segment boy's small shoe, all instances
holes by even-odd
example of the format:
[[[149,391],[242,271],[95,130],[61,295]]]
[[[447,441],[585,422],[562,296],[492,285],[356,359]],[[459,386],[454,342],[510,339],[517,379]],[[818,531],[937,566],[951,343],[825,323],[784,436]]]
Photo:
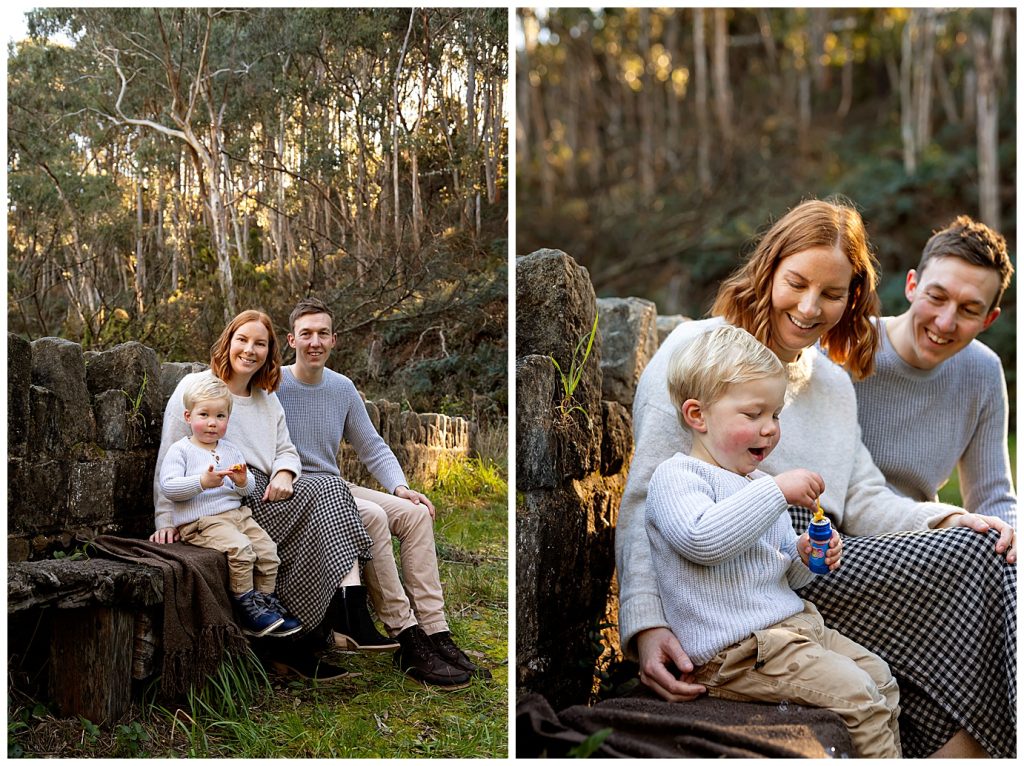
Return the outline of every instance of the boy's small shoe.
[[[268,637],[283,637],[292,635],[301,631],[302,625],[300,621],[289,613],[273,592],[269,594],[258,592],[257,597],[261,599],[268,609],[282,617],[282,623],[268,634]]]
[[[268,608],[262,597],[257,591],[251,590],[245,594],[232,596],[240,614],[239,623],[244,634],[257,637],[266,636],[284,623],[284,618],[276,612]]]
[[[450,665],[470,673],[478,678],[491,679],[492,675],[490,671],[474,663],[454,642],[449,631],[442,631],[437,633],[427,635],[428,640],[438,655]]]

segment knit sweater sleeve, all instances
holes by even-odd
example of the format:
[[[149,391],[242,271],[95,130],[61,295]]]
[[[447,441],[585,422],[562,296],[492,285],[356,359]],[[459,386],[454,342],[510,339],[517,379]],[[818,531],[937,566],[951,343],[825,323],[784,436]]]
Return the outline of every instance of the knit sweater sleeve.
[[[716,500],[717,491],[708,479],[682,466],[682,457],[664,462],[655,472],[650,483],[646,506],[647,518],[675,553],[701,566],[715,566],[729,561],[752,547],[776,522],[787,506],[785,498],[773,478],[766,476],[751,482],[738,491]]]
[[[187,464],[187,456],[179,441],[171,446],[164,458],[160,472],[160,489],[167,498],[174,502],[182,502],[190,499],[202,493],[203,489],[200,475],[188,475]]]
[[[297,479],[301,474],[301,459],[291,439],[284,410],[280,402],[275,394],[267,394],[266,399],[266,406],[271,427],[275,435],[275,453],[270,474],[271,478],[279,472],[285,470],[292,472]]]
[[[189,433],[189,428],[184,418],[183,392],[187,384],[197,376],[211,373],[206,372],[186,375],[180,382],[168,399],[165,409],[163,421],[161,439],[153,481],[154,495],[155,526],[156,530],[175,526],[173,519],[174,503],[162,493],[160,482],[163,463],[171,446]]]
[[[991,373],[983,378],[990,381],[989,392],[984,401],[977,426],[968,439],[968,445],[959,462],[960,486],[965,508],[970,512],[999,517],[1014,525],[1016,521],[1016,500],[1012,483],[1007,441],[1007,418],[1008,400],[1006,382],[998,362]]]
[[[365,405],[354,384],[347,377],[339,376],[339,383],[342,393],[341,401],[346,408],[344,431],[344,437],[354,448],[360,460],[371,474],[392,495],[396,488],[403,485],[408,486],[408,482],[398,461],[391,449],[375,429],[369,417]]]
[[[962,508],[938,502],[919,503],[911,499],[897,495],[886,483],[884,476],[874,463],[860,436],[861,428],[856,424],[856,438],[853,444],[853,463],[846,495],[842,527],[844,533],[855,536],[867,536],[893,532],[937,527],[947,518],[965,513]]]

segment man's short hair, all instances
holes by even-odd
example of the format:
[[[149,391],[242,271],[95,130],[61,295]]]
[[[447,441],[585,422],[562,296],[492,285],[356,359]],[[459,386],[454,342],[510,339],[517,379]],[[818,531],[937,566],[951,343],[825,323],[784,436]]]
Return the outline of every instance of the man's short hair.
[[[233,405],[233,397],[226,383],[215,376],[201,376],[189,382],[183,390],[183,402],[185,410],[192,411],[200,402],[215,400],[225,400],[229,415]]]
[[[991,269],[998,272],[1000,276],[1000,286],[990,307],[989,312],[998,306],[1004,292],[1010,283],[1014,269],[1007,251],[1006,241],[1003,236],[986,225],[976,221],[966,215],[961,215],[944,228],[935,232],[924,247],[917,269],[919,276],[931,260],[944,257],[957,257],[971,264]]]
[[[295,323],[299,318],[306,315],[322,313],[326,314],[330,317],[333,330],[334,317],[333,313],[326,303],[315,297],[308,297],[301,300],[294,308],[289,317],[289,331],[294,331]]]
[[[785,375],[785,367],[776,355],[747,331],[731,325],[725,325],[702,334],[685,347],[675,352],[669,363],[667,379],[670,396],[681,423],[687,427],[682,415],[682,404],[689,399],[697,399],[705,408],[721,397],[729,385],[771,377]]]

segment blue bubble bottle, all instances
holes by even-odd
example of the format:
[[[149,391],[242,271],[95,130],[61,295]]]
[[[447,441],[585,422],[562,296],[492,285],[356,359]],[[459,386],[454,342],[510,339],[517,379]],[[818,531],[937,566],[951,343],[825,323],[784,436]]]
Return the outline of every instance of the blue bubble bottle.
[[[826,574],[830,572],[825,558],[832,535],[832,530],[830,522],[825,516],[819,500],[817,511],[808,528],[808,533],[811,546],[811,550],[808,567],[814,574]]]

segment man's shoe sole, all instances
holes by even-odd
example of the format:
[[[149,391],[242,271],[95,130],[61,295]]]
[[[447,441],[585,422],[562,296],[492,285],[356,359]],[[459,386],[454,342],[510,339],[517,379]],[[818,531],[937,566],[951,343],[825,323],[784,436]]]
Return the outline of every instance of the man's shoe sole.
[[[388,651],[393,651],[401,647],[397,640],[387,644],[367,644],[361,645],[348,635],[336,632],[333,632],[334,643],[337,648],[350,651],[381,652]]]
[[[404,675],[406,684],[420,688],[426,688],[430,690],[449,692],[458,691],[466,688],[471,684],[469,679],[462,682],[451,684],[443,684],[434,682],[430,682],[405,672]]]

